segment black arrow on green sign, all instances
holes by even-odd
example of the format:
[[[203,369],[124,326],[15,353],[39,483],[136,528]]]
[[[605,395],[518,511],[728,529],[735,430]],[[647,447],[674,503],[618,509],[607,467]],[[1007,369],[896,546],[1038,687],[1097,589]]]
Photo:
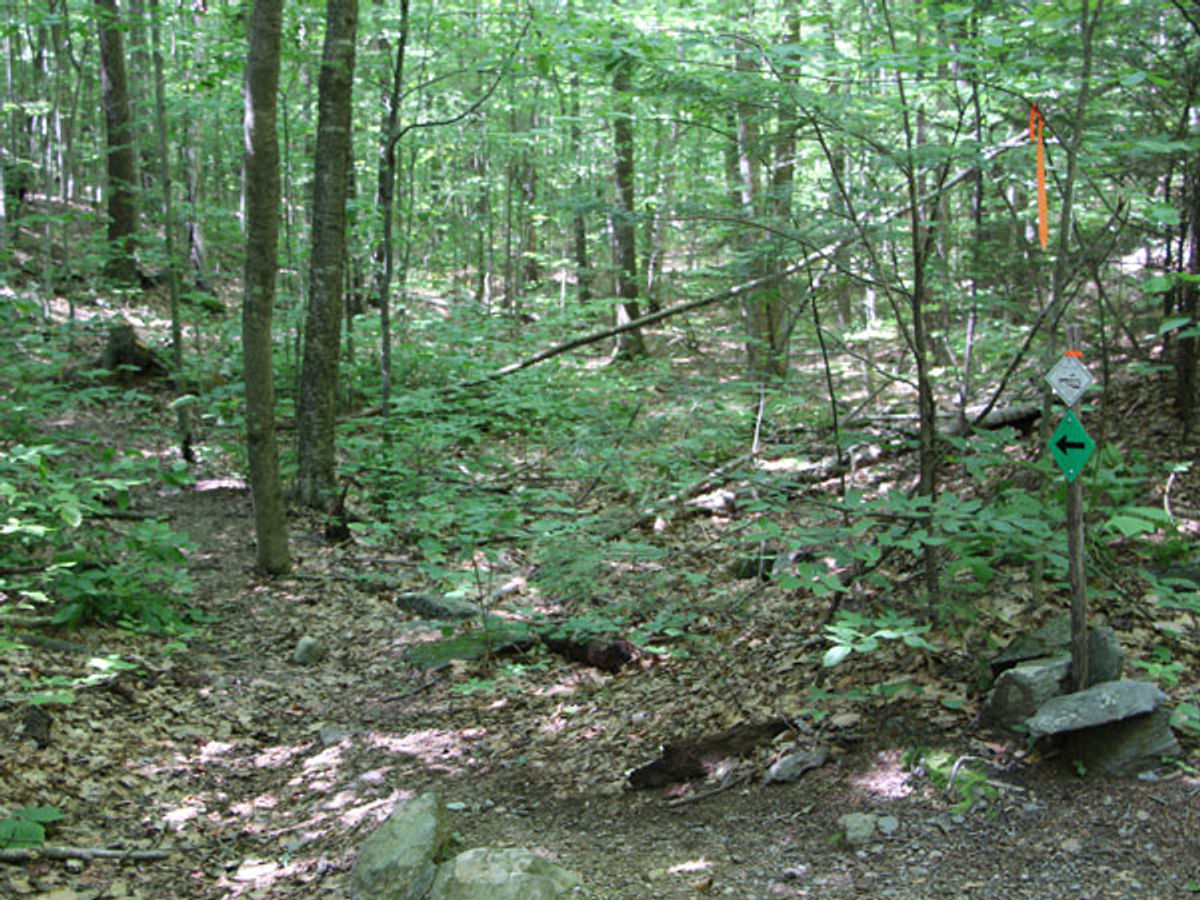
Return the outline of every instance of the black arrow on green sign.
[[[1061,453],[1066,454],[1071,450],[1081,450],[1086,449],[1087,444],[1080,442],[1072,442],[1067,440],[1067,436],[1065,435],[1059,439],[1056,445]]]

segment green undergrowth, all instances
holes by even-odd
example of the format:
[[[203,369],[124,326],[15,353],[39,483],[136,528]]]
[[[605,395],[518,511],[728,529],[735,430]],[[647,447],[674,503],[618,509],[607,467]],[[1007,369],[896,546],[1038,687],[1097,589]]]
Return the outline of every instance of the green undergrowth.
[[[0,612],[20,617],[49,618],[54,625],[69,626],[85,622],[103,622],[136,629],[161,631],[183,626],[186,613],[182,602],[193,589],[186,568],[187,538],[151,514],[130,509],[134,491],[178,485],[191,478],[182,465],[169,465],[133,446],[114,446],[111,433],[93,433],[85,423],[118,416],[131,422],[154,406],[146,395],[110,386],[97,373],[77,370],[69,381],[60,376],[71,369],[67,329],[40,320],[28,306],[0,306],[0,400],[0,534]]]

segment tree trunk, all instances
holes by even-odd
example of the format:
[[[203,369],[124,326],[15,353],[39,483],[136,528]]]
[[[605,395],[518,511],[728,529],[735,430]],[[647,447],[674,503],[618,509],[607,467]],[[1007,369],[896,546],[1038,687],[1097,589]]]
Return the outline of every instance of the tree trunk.
[[[193,284],[197,290],[207,293],[213,293],[208,260],[207,243],[200,211],[203,199],[202,194],[201,148],[204,140],[202,117],[189,115],[186,126],[186,137],[181,151],[184,159],[186,204],[185,225]],[[206,63],[201,42],[197,41],[194,46],[190,66],[189,78],[196,78]],[[199,29],[202,19],[201,15],[193,9],[191,20],[193,28]]]
[[[756,105],[745,99],[736,104],[734,203],[741,217],[747,224],[737,240],[737,246],[750,259],[745,275],[750,278],[760,277],[772,269],[768,245],[750,230],[749,223],[768,214],[768,205],[762,201],[762,175],[760,161],[760,114]],[[784,306],[780,284],[747,296],[743,302],[743,313],[748,329],[747,356],[751,377],[759,383],[782,378],[786,373]],[[753,55],[759,51],[748,40],[738,37],[735,43],[737,53],[736,70],[749,78],[760,69]],[[790,173],[785,173],[783,184],[790,190]],[[785,136],[779,149],[787,153],[788,140]]]
[[[617,199],[613,225],[617,272],[617,323],[622,324],[640,317],[637,300],[639,292],[634,211],[634,184],[635,166],[631,75],[632,59],[624,53],[613,70],[612,86],[615,106],[613,117],[614,151],[614,171]],[[634,329],[617,337],[617,358],[638,358],[647,353],[640,329]]]
[[[1179,338],[1176,349],[1176,400],[1177,412],[1185,441],[1190,435],[1195,423],[1195,404],[1197,353],[1198,303],[1200,272],[1200,153],[1193,153],[1185,166],[1184,188],[1185,218],[1187,241],[1186,271],[1192,277],[1178,286],[1178,315],[1190,317],[1190,321]]]
[[[300,502],[311,507],[327,508],[337,497],[335,439],[338,369],[342,305],[348,163],[350,158],[352,92],[357,18],[357,0],[328,0],[324,52],[319,78],[318,129],[314,171],[313,238],[310,260],[310,282],[298,414],[298,472],[297,491]]]
[[[401,22],[389,94],[385,94],[383,133],[381,138],[377,195],[382,221],[382,236],[376,251],[376,263],[380,266],[374,291],[380,311],[381,349],[381,406],[385,420],[389,413],[392,367],[392,350],[390,290],[394,269],[394,244],[393,237],[395,214],[396,156],[397,134],[408,30],[409,0],[400,0]],[[383,39],[383,49],[387,50],[387,41]]]
[[[184,356],[179,284],[175,242],[175,226],[172,201],[172,185],[167,133],[164,80],[159,21],[159,0],[150,0],[150,26],[152,50],[155,120],[162,201],[163,228],[167,261],[168,291],[172,324],[173,366],[177,379],[183,374]],[[181,457],[190,463],[194,461],[190,425],[189,404],[179,402],[176,406],[177,428]]]
[[[280,197],[279,154],[276,130],[276,103],[280,63],[282,0],[255,0],[246,72],[244,128],[245,140],[244,178],[247,213],[247,242],[245,263],[242,342],[245,379],[247,443],[251,487],[254,500],[258,568],[278,575],[290,569],[287,531],[280,481],[275,427],[271,324],[277,266],[279,201]]]
[[[572,74],[570,85],[571,89],[570,136],[571,157],[577,169],[574,180],[573,216],[572,220],[573,246],[576,268],[577,297],[580,302],[586,302],[592,298],[591,283],[592,278],[588,250],[588,242],[584,209],[584,198],[587,194],[587,188],[580,170],[582,146],[580,123],[580,79],[577,71]],[[571,6],[568,5],[568,18],[571,14]]]
[[[105,273],[116,282],[133,283],[137,278],[136,262],[133,254],[137,215],[134,197],[134,186],[136,177],[123,38],[115,0],[95,0],[98,16],[102,88],[106,124],[108,192],[107,199],[109,255]]]

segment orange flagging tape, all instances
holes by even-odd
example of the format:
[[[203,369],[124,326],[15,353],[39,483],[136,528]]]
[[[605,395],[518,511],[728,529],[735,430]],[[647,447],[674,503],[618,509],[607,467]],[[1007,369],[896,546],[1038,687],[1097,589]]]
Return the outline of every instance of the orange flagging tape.
[[[1064,355],[1068,357],[1072,357],[1078,359],[1082,359],[1083,355],[1082,351],[1074,349],[1069,349],[1064,351]]]
[[[1046,191],[1044,147],[1043,137],[1044,119],[1035,102],[1031,108],[1030,121],[1030,140],[1036,142],[1036,167],[1038,211],[1039,215],[1038,230],[1039,240],[1044,251],[1048,245],[1048,203]]]

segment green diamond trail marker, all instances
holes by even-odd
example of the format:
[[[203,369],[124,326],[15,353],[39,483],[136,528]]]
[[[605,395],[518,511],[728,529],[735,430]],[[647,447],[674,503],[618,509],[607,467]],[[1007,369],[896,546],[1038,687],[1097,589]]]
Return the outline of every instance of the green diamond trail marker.
[[[1095,443],[1072,411],[1067,411],[1060,422],[1049,442],[1049,448],[1069,484],[1073,482],[1095,450]]]

